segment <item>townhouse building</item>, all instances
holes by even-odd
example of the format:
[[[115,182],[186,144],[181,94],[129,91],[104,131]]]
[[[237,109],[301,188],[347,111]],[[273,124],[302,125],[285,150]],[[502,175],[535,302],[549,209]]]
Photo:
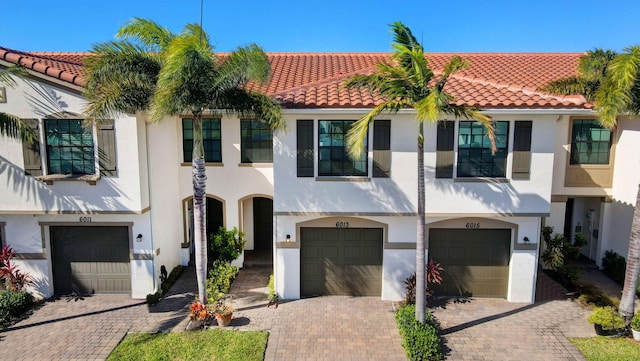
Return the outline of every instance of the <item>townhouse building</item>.
[[[289,299],[328,294],[368,295],[396,301],[404,297],[404,281],[415,269],[417,178],[417,124],[411,108],[379,117],[369,129],[366,153],[357,161],[347,158],[343,138],[352,123],[381,101],[370,93],[341,89],[341,82],[351,75],[370,72],[377,62],[389,59],[388,53],[269,53],[274,76],[262,90],[281,102],[288,130],[272,133],[257,120],[209,112],[204,123],[205,159],[207,163],[207,226],[209,234],[221,226],[245,231],[248,253],[265,253],[271,258],[279,297]],[[592,106],[581,96],[554,96],[537,90],[550,81],[575,74],[580,53],[468,53],[470,68],[454,76],[446,89],[459,103],[478,107],[495,120],[498,151],[493,156],[483,127],[471,119],[444,118],[425,127],[426,213],[427,255],[445,267],[445,280],[439,294],[505,298],[512,302],[533,302],[539,265],[541,226],[548,225],[572,238],[579,231],[589,240],[581,253],[598,263],[607,249],[626,255],[636,191],[640,178],[640,121],[622,117],[615,130],[602,129]],[[38,130],[38,142],[30,145],[4,137],[0,143],[0,238],[17,250],[21,266],[36,278],[34,289],[42,298],[80,288],[90,292],[125,292],[138,299],[156,289],[160,266],[188,265],[192,257],[191,121],[187,115],[149,124],[144,114],[125,114],[92,126],[83,120],[83,53],[27,53],[0,47],[0,67],[22,64],[29,74],[17,78],[17,87],[5,87],[0,111],[18,115]],[[439,70],[452,54],[430,54],[431,65]]]

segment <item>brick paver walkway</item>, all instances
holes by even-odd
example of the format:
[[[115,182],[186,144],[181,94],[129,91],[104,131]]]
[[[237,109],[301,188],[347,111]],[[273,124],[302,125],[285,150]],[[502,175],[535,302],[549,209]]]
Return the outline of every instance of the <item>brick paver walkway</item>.
[[[264,360],[406,360],[393,315],[394,303],[382,301],[376,297],[352,297],[330,296],[283,302],[276,308],[266,308],[266,297],[269,268],[254,267],[242,269],[231,291],[235,312],[230,329],[249,330],[262,329],[271,331]],[[140,300],[132,300],[126,295],[97,295],[76,300],[61,299],[54,302],[47,302],[30,317],[0,332],[0,360],[104,360],[126,333],[133,331],[153,332],[170,330],[183,331],[187,323],[188,307],[193,301],[196,288],[194,269],[188,268],[166,297],[149,312],[147,306]],[[501,299],[473,299],[467,302],[450,302],[431,309],[441,323],[448,348],[448,360],[543,360],[585,360],[566,338],[594,336],[593,327],[586,322],[588,312],[573,302],[564,299],[564,290],[540,271],[538,283],[538,302],[534,304],[511,304]]]

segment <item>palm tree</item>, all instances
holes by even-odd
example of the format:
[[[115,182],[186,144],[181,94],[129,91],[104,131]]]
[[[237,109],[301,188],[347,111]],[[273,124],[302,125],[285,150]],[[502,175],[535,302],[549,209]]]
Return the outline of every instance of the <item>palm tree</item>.
[[[342,87],[368,90],[381,96],[384,100],[352,125],[347,135],[347,144],[350,155],[355,159],[359,158],[364,150],[364,143],[369,127],[382,112],[397,113],[400,109],[411,108],[415,109],[418,126],[417,146],[418,156],[418,210],[416,252],[416,319],[424,324],[426,307],[425,292],[425,245],[424,241],[425,233],[424,136],[424,122],[436,122],[444,114],[478,120],[486,127],[494,149],[495,145],[492,119],[475,108],[453,104],[454,98],[443,90],[451,75],[468,67],[468,62],[454,55],[439,74],[430,68],[422,46],[416,39],[408,27],[399,21],[391,25],[394,40],[392,46],[394,50],[390,63],[384,62],[377,64],[376,69],[372,74],[351,76]]]
[[[625,51],[614,58],[609,65],[605,78],[596,95],[595,102],[602,124],[611,129],[615,126],[618,115],[623,114],[640,115],[640,46],[634,46],[625,49]],[[634,301],[640,273],[640,184],[636,201],[632,223],[623,291],[618,312],[629,322],[634,313]]]
[[[585,57],[581,58],[578,68],[579,75],[577,77],[562,79],[551,83],[542,89],[557,94],[582,94],[587,100],[595,103],[595,108],[599,115],[599,121],[605,128],[612,129],[616,126],[618,114],[640,115],[640,46],[634,46],[625,49],[620,55],[612,51],[595,50],[589,51]],[[640,184],[632,222],[624,285],[618,313],[629,322],[634,313],[634,302],[640,271]],[[576,86],[576,84],[590,84],[587,86]]]
[[[539,89],[549,93],[565,95],[580,94],[584,96],[586,100],[591,102],[595,100],[596,93],[604,79],[608,66],[618,53],[610,50],[595,49],[587,52],[587,55],[580,58],[578,65],[578,75],[553,81]]]
[[[34,142],[36,136],[34,131],[20,118],[12,114],[0,112],[0,134],[11,138],[18,139],[29,142]],[[15,80],[11,77],[12,74],[17,75],[24,75],[25,71],[19,66],[13,66],[1,71],[0,72],[0,86],[14,87],[16,84]]]
[[[168,116],[192,114],[194,132],[192,165],[193,169],[194,237],[196,244],[196,267],[199,301],[206,305],[206,269],[207,265],[206,218],[206,178],[202,131],[202,115],[205,110],[221,111],[243,115],[250,114],[267,123],[273,131],[283,126],[279,104],[264,94],[248,89],[248,83],[261,84],[268,80],[270,73],[270,65],[263,50],[254,44],[238,49],[223,57],[216,56],[208,36],[198,24],[188,24],[181,33],[176,34],[150,20],[135,18],[120,29],[116,36],[117,40],[95,45],[87,63],[87,81],[86,94],[89,104],[86,112],[90,120],[97,120],[112,117],[119,112],[147,112],[151,121],[157,122]]]

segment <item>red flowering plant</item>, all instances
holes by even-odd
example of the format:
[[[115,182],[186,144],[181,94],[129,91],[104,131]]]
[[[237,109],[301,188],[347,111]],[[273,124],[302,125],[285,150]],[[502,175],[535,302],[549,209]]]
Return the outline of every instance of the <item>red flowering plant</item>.
[[[427,283],[425,291],[427,297],[432,296],[432,290],[427,286],[430,284],[441,284],[442,280],[442,273],[445,269],[439,264],[441,263],[437,263],[431,258],[425,268],[426,272],[425,271],[426,279]],[[416,274],[414,273],[404,281],[405,289],[405,302],[408,304],[415,304],[416,290]]]
[[[190,319],[191,321],[200,320],[206,321],[207,320],[211,317],[211,314],[207,307],[198,301],[195,301],[190,307]]]
[[[21,272],[15,264],[11,262],[11,261],[16,252],[8,245],[4,245],[0,251],[0,281],[4,283],[8,291],[22,291],[24,287],[33,283],[31,276],[27,273]]]

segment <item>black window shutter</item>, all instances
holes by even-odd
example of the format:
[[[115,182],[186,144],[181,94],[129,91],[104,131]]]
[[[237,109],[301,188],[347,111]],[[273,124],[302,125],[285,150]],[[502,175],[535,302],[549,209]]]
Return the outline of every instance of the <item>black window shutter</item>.
[[[314,155],[313,148],[314,150],[313,133],[313,120],[297,120],[296,130],[297,128],[297,177],[314,177]]]
[[[23,121],[33,130],[36,135],[33,144],[26,141],[22,141],[23,149],[24,167],[26,175],[37,176],[42,176],[42,165],[40,151],[38,124],[38,119],[24,119]]]
[[[454,151],[454,131],[455,121],[439,121],[437,125],[436,163],[436,178],[453,178]]]
[[[390,177],[390,169],[391,157],[390,144],[391,120],[375,120],[374,123],[373,146],[373,177]]]
[[[98,158],[100,173],[103,176],[117,176],[116,161],[116,154],[115,137],[114,120],[104,120],[97,124],[98,150]]]
[[[515,121],[514,135],[513,154],[512,175],[512,179],[523,179],[525,180],[530,178],[531,154],[531,143],[532,121]]]

